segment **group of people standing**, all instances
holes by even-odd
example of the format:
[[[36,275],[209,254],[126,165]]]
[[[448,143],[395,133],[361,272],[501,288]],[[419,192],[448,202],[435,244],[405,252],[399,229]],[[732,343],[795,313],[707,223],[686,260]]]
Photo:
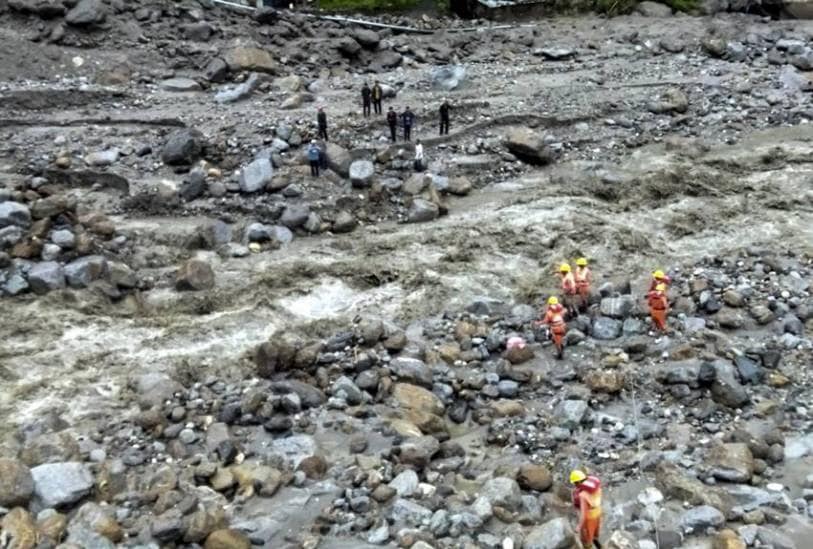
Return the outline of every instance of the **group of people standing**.
[[[566,317],[574,318],[587,310],[591,293],[592,275],[587,259],[582,257],[576,260],[576,270],[572,270],[569,263],[561,263],[559,270],[562,296],[561,300],[556,296],[549,297],[543,319],[534,323],[535,326],[546,326],[557,352],[557,358],[563,358],[564,340],[567,332]],[[652,273],[652,277],[649,289],[646,295],[653,327],[658,333],[665,333],[667,329],[666,320],[669,306],[667,292],[671,279],[661,270],[657,270]]]

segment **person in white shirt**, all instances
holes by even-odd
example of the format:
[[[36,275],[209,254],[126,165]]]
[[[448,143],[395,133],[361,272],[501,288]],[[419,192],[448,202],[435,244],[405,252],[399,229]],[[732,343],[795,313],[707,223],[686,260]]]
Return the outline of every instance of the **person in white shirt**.
[[[424,152],[423,146],[420,140],[417,140],[415,147],[415,157],[414,162],[416,171],[422,171],[423,168]]]

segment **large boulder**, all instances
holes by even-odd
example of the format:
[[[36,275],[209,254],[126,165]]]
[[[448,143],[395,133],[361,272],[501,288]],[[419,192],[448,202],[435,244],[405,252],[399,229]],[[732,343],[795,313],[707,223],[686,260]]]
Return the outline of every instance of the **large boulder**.
[[[725,522],[725,517],[722,512],[715,508],[707,505],[704,505],[687,510],[681,518],[681,525],[683,529],[690,532],[697,531],[703,532],[706,528],[711,527],[716,528],[722,526]]]
[[[46,261],[38,264],[31,268],[28,274],[28,282],[32,290],[37,293],[43,294],[52,290],[64,288],[66,284],[64,268],[59,263],[52,261]]]
[[[363,47],[367,49],[375,49],[378,45],[381,39],[378,33],[369,29],[358,28],[353,33],[353,38]]]
[[[101,0],[80,0],[76,6],[69,11],[65,17],[66,23],[73,26],[81,27],[88,26],[100,23],[104,21],[106,17],[106,11],[104,5]]]
[[[370,186],[375,172],[375,168],[373,162],[366,160],[357,160],[352,162],[349,169],[349,176],[353,187],[358,188],[366,188]]]
[[[613,319],[605,316],[601,316],[594,319],[592,326],[592,335],[595,339],[604,340],[609,340],[617,338],[621,335],[623,324],[620,320]]]
[[[340,39],[336,42],[336,47],[343,56],[350,57],[355,57],[362,51],[362,47],[353,37],[347,36]]]
[[[349,152],[344,148],[334,143],[331,142],[326,145],[325,150],[328,167],[335,172],[343,177],[348,177],[352,159]]]
[[[84,464],[76,462],[60,462],[43,464],[33,468],[31,472],[34,484],[34,491],[37,498],[44,507],[58,508],[78,501],[90,493],[94,484],[93,476],[89,470]]]
[[[90,285],[94,281],[104,277],[108,271],[108,265],[107,260],[102,256],[94,255],[80,258],[66,265],[64,269],[66,278],[69,285],[76,288],[84,288]]]
[[[748,483],[753,475],[755,466],[753,454],[746,443],[727,443],[716,446],[712,449],[709,456],[712,476],[720,480],[738,483]]]
[[[549,469],[543,465],[529,464],[523,464],[520,468],[517,478],[518,483],[522,488],[527,490],[544,491],[549,490],[553,484],[553,478]]]
[[[255,353],[254,360],[257,367],[257,374],[261,377],[268,378],[272,377],[275,373],[288,370],[294,367],[296,356],[298,349],[296,343],[292,340],[283,337],[273,336],[270,340],[259,345]]]
[[[432,372],[431,368],[419,359],[406,357],[398,357],[390,362],[389,368],[400,380],[408,382],[417,383],[424,386],[432,387]]]
[[[225,54],[224,59],[230,70],[235,71],[249,71],[273,74],[277,72],[278,65],[269,51],[258,48],[250,47],[238,47],[228,50]]]
[[[550,163],[555,159],[552,150],[545,143],[543,137],[538,134],[534,131],[528,128],[514,128],[509,131],[505,139],[505,145],[511,153],[521,160],[530,164],[537,165],[545,165]]]
[[[566,518],[557,518],[535,528],[527,535],[523,544],[523,549],[571,549],[577,546],[574,534]]]
[[[629,317],[635,309],[635,299],[629,295],[621,295],[623,296],[603,298],[600,304],[600,310],[602,315],[613,318],[622,319]]]
[[[522,494],[519,486],[515,480],[507,477],[498,477],[489,480],[485,483],[480,491],[480,496],[485,498],[491,505],[492,507],[497,506],[502,507],[510,511],[516,511],[522,506]]]
[[[26,465],[17,460],[0,458],[0,507],[11,508],[17,506],[27,506],[27,504],[33,494],[34,488],[33,478],[29,469]]]
[[[31,222],[31,213],[28,207],[20,203],[11,201],[0,202],[0,228],[8,226],[16,226],[26,228],[30,226]]]
[[[445,408],[443,402],[432,392],[422,387],[407,383],[396,383],[393,389],[392,395],[396,402],[403,408],[407,409],[424,411],[436,415],[443,415]]]
[[[432,221],[438,217],[440,213],[440,210],[438,205],[431,201],[419,198],[413,200],[411,205],[407,214],[407,222],[412,223],[416,223]]]
[[[431,69],[430,76],[431,81],[434,88],[447,91],[451,91],[459,87],[461,83],[465,80],[466,75],[466,71],[465,67],[458,65],[449,65],[447,66],[442,66]]]
[[[62,0],[8,0],[8,6],[13,10],[25,13],[32,13],[44,19],[49,19],[61,16],[65,14],[66,10]]]
[[[251,193],[257,192],[263,189],[272,180],[274,173],[273,167],[270,160],[266,158],[258,158],[243,168],[240,174],[239,181],[240,188],[242,192]]]
[[[209,263],[202,259],[196,258],[192,258],[184,263],[177,271],[176,276],[175,288],[180,291],[197,291],[210,289],[214,287],[215,283],[215,276],[214,271]]]
[[[639,14],[645,17],[662,18],[672,16],[672,9],[667,5],[652,1],[646,0],[641,2],[636,6],[635,11]]]
[[[192,129],[180,129],[170,134],[162,150],[162,158],[163,162],[169,165],[186,165],[191,164],[199,158],[204,148],[204,140],[203,136],[199,131]]]
[[[304,204],[292,204],[285,208],[280,219],[280,223],[284,226],[290,229],[295,229],[303,226],[307,221],[311,213],[310,208]]]

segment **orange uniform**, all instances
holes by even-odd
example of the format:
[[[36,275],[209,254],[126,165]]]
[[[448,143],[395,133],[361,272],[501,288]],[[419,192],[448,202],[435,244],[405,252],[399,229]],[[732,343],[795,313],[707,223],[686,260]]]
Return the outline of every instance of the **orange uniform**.
[[[577,286],[575,277],[573,273],[568,271],[569,272],[561,272],[560,274],[562,278],[561,285],[562,291],[565,296],[577,294]]]
[[[592,275],[591,270],[587,267],[577,266],[574,276],[577,291],[583,301],[583,305],[586,305],[590,294],[590,288],[592,281]]]
[[[658,290],[656,289],[649,292],[647,295],[651,318],[657,330],[665,332],[667,327],[666,320],[668,309],[668,299],[664,290]],[[658,286],[662,288],[664,286]]]
[[[550,327],[551,337],[559,355],[561,357],[563,353],[563,340],[567,330],[564,318],[564,307],[558,304],[548,306],[542,322]]]
[[[573,494],[573,503],[580,513],[580,536],[582,544],[586,548],[592,548],[596,541],[596,546],[601,547],[598,543],[598,538],[600,531],[602,512],[601,504],[602,496],[600,480],[594,476],[588,476],[585,480],[576,485]]]

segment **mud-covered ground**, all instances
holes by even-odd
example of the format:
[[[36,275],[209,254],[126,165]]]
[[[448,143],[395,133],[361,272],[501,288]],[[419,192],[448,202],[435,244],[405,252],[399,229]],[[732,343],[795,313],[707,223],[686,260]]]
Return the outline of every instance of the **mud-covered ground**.
[[[572,547],[570,532],[556,518],[569,516],[565,476],[577,464],[603,477],[607,494],[605,532],[610,547],[804,547],[810,533],[813,456],[811,366],[813,192],[810,21],[772,20],[743,15],[553,19],[509,29],[425,34],[357,34],[359,29],[283,13],[263,21],[193,2],[109,4],[84,27],[32,14],[11,1],[0,6],[0,203],[22,203],[32,217],[0,229],[0,436],[0,511],[5,537],[79,546],[244,547],[247,540],[260,547]],[[572,321],[566,358],[559,362],[531,325],[540,302],[557,291],[556,266],[584,255],[596,278],[591,310]],[[384,119],[360,115],[360,85],[376,78],[394,91],[383,108],[412,106],[432,178],[412,174],[412,146],[389,145]],[[656,267],[672,274],[670,335],[649,333],[643,294]],[[303,158],[320,104],[329,115],[331,169],[313,179]],[[93,481],[56,502],[42,492],[71,476],[41,466],[68,462],[86,468]],[[84,257],[103,257],[104,268],[87,279],[31,275],[42,264],[65,270]],[[274,165],[273,177],[254,193],[241,187],[241,171],[259,157]],[[466,76],[455,90],[437,90],[431,73],[445,63],[465,66]],[[214,78],[211,63],[247,46],[267,51],[241,66],[233,60]],[[167,140],[189,129],[195,145],[170,166]],[[251,78],[256,73],[257,87],[238,102],[220,103],[215,96]],[[445,97],[452,104],[451,135],[438,138],[436,109]],[[347,169],[356,159],[373,161],[374,176],[351,182]],[[533,356],[514,356],[504,348],[511,334],[526,338]],[[431,19],[399,23],[437,29],[469,26],[461,22]],[[196,280],[186,261],[210,268],[214,281]],[[517,153],[516,142],[530,143],[536,163]],[[35,470],[31,491],[11,480]],[[273,236],[255,239],[258,222]],[[183,292],[179,279],[204,289]]]

